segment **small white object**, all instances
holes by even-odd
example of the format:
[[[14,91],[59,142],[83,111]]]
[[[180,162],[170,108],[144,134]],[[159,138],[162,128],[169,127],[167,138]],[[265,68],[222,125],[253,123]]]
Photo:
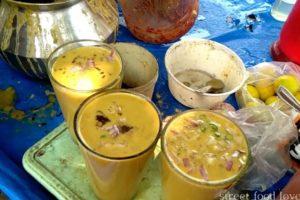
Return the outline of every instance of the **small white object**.
[[[246,69],[243,62],[237,54],[227,47],[219,43],[205,39],[191,39],[187,40],[183,40],[175,43],[167,50],[165,58],[165,64],[168,74],[168,82],[170,91],[175,98],[184,105],[193,108],[202,108],[209,109],[218,103],[222,102],[230,95],[234,93],[242,87],[247,77]],[[222,80],[225,86],[224,92],[216,94],[198,92],[184,84],[175,77],[175,75],[182,71],[191,69],[195,71],[200,71],[205,72],[213,76],[214,78]]]
[[[290,150],[290,155],[295,158],[295,159],[300,160],[300,144],[299,144],[297,145],[296,145],[294,150]]]

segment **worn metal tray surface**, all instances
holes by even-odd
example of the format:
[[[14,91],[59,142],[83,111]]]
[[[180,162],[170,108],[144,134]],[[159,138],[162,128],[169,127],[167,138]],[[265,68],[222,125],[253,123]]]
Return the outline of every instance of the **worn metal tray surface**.
[[[79,147],[72,141],[65,123],[63,123],[55,129],[49,134],[29,149],[26,152],[23,158],[23,164],[27,172],[28,172],[39,182],[45,187],[55,196],[59,199],[70,200],[92,200],[97,199],[91,189],[85,169],[84,161],[79,151]],[[155,159],[149,163],[146,170],[139,189],[135,198],[143,200],[152,199],[160,199],[160,181],[158,161],[158,155],[160,151],[160,147],[159,144],[155,150]]]

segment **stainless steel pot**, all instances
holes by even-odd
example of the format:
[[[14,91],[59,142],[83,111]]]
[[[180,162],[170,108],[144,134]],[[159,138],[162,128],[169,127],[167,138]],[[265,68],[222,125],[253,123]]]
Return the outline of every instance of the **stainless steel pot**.
[[[107,42],[115,42],[118,25],[118,17],[117,6],[114,0],[57,0],[47,1],[41,0],[36,3],[30,3],[27,1],[2,0],[0,3],[0,57],[13,67],[22,71],[31,76],[41,78],[46,78],[47,76],[45,61],[53,50],[62,44],[71,41],[81,39],[92,39]]]

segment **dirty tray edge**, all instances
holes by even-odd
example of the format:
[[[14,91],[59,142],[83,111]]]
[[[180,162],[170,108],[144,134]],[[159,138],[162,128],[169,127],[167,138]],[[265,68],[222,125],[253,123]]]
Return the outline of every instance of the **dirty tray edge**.
[[[35,159],[35,155],[38,151],[40,149],[54,139],[64,132],[67,128],[65,123],[63,123],[60,125],[39,141],[27,150],[23,156],[22,162],[23,166],[28,173],[33,177],[41,184],[50,192],[56,197],[60,200],[73,199],[71,200],[77,199],[81,199],[77,196],[75,196],[73,192],[67,189],[66,189],[65,185],[58,180],[59,179],[54,178],[52,174],[46,169]]]

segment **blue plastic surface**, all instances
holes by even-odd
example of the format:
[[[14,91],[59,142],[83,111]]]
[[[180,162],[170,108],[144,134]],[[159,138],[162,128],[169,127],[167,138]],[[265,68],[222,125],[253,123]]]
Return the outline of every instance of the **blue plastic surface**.
[[[51,199],[55,198],[25,172],[22,166],[22,156],[26,150],[57,126],[64,120],[57,102],[49,104],[47,94],[53,90],[49,82],[34,79],[16,71],[0,60],[0,89],[4,89],[12,85],[16,90],[17,98],[15,104],[16,108],[25,111],[26,116],[22,121],[13,119],[5,114],[0,112],[0,191],[3,191],[11,200],[26,199]],[[269,53],[269,49],[272,43],[278,38],[282,23],[276,21],[269,15],[272,1],[254,0],[202,0],[200,3],[200,14],[194,26],[182,39],[189,37],[204,38],[208,38],[224,44],[234,50],[242,59],[245,63],[247,68],[263,61],[271,61]],[[174,114],[177,110],[186,110],[187,108],[176,101],[172,96],[168,88],[167,81],[167,76],[164,64],[164,56],[167,49],[171,44],[157,45],[147,44],[137,40],[130,34],[124,24],[124,20],[121,13],[120,20],[120,26],[117,41],[122,42],[134,42],[146,48],[155,55],[158,60],[160,68],[159,79],[155,89],[153,100],[160,110],[163,116]],[[278,191],[286,184],[291,176],[291,174],[287,174],[283,179],[266,192]],[[254,14],[258,17],[256,22],[247,20],[248,14]],[[226,101],[237,107],[234,96],[230,96]]]

